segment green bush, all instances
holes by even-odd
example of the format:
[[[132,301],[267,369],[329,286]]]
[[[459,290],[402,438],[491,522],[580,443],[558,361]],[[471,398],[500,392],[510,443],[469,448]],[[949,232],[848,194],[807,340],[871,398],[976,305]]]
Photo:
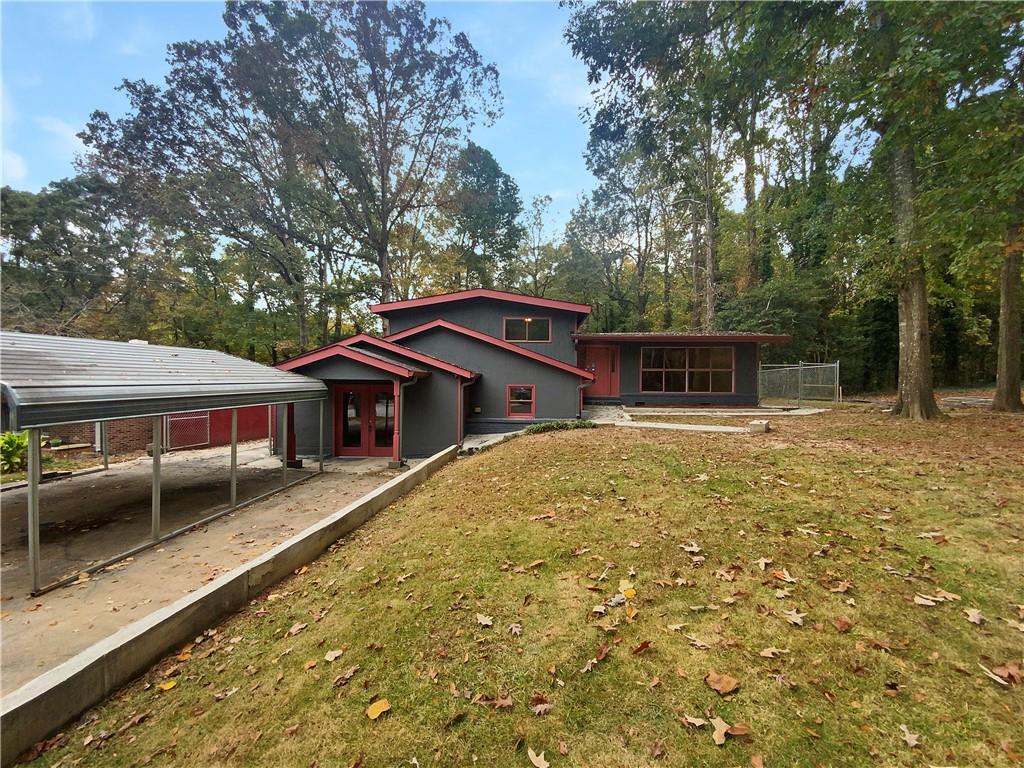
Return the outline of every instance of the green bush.
[[[23,471],[27,467],[28,449],[28,432],[7,432],[0,435],[0,471],[7,473]]]
[[[579,429],[588,429],[598,427],[595,422],[588,420],[583,420],[575,419],[573,420],[563,420],[544,422],[531,425],[524,429],[524,433],[529,434],[534,434],[555,431]]]

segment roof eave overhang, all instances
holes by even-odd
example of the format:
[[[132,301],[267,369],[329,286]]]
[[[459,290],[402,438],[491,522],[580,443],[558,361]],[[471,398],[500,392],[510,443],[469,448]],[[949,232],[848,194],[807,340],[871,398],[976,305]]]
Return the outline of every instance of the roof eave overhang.
[[[461,378],[469,380],[474,380],[480,375],[475,372],[415,350],[411,350],[393,342],[366,334],[359,334],[337,342],[341,345],[350,348],[354,345],[363,342],[392,352],[397,355],[402,355],[421,363],[432,366]]]
[[[361,353],[355,349],[345,346],[339,341],[328,346],[308,352],[278,364],[276,367],[281,370],[294,370],[323,360],[339,357],[347,359],[407,380],[422,378],[429,376],[429,372],[421,371],[379,359]]]
[[[691,335],[673,334],[669,335],[659,334],[641,334],[623,335],[587,334],[574,334],[574,338],[578,341],[598,341],[607,343],[626,342],[692,343],[697,342],[743,343],[787,343],[793,340],[791,335],[773,334],[695,334]]]
[[[593,309],[590,305],[538,297],[533,297],[488,289],[472,289],[467,291],[463,291],[398,301],[377,303],[369,306],[370,311],[376,314],[383,315],[393,312],[427,306],[484,298],[500,301],[530,305],[537,307],[572,312],[582,317],[588,316]]]

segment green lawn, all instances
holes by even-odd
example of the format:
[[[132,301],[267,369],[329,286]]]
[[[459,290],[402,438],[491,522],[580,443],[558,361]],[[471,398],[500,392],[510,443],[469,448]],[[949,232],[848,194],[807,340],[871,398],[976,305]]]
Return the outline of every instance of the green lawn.
[[[1011,765],[1023,749],[1024,687],[1013,676],[1023,648],[1024,419],[968,412],[938,424],[906,424],[875,414],[844,411],[810,418],[781,420],[771,435],[736,435],[605,428],[523,436],[448,467],[314,563],[69,727],[39,764],[94,766],[178,765],[329,766],[465,765],[530,767],[529,749],[554,766],[744,765],[791,766]],[[739,681],[737,690],[721,696],[704,679],[711,670]],[[732,724],[723,746],[715,745],[711,725],[688,726],[685,717]],[[365,710],[384,697],[391,711],[371,721]],[[1009,678],[1007,686],[987,677],[980,664]],[[969,622],[965,609],[980,610],[984,624]],[[935,605],[915,604],[915,595],[933,596]]]

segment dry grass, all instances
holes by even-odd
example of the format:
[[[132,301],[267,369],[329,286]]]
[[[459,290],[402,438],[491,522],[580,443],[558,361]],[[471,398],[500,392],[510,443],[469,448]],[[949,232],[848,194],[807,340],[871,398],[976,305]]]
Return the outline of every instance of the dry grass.
[[[521,437],[449,467],[299,574],[90,713],[40,759],[44,765],[120,766],[157,765],[351,766],[436,765],[530,766],[526,748],[545,753],[552,766],[747,765],[756,754],[769,766],[1010,765],[1014,750],[1023,751],[1024,686],[1000,686],[980,670],[1020,659],[1023,635],[1011,626],[1024,599],[1021,546],[1024,535],[1024,419],[968,412],[940,424],[907,424],[871,414],[843,412],[781,422],[772,435],[732,435],[607,428]],[[715,747],[709,728],[691,729],[679,717],[711,715],[750,726],[750,735]],[[726,701],[702,681],[711,668],[739,679],[739,691]],[[630,579],[638,595],[599,618],[591,610],[617,593],[622,579]],[[914,605],[913,595],[944,589],[962,598],[930,607]],[[388,698],[392,711],[373,723],[364,713],[376,696]],[[543,717],[532,714],[528,702],[539,693],[554,706]],[[604,641],[612,650],[591,672],[582,671]],[[988,620],[979,626],[966,620],[964,608],[978,608]],[[701,547],[699,568],[681,547],[691,541]],[[915,749],[900,739],[900,724],[921,738]],[[482,702],[509,694],[513,705],[499,710]],[[799,628],[782,614],[791,608],[807,615]],[[771,574],[784,567],[797,581],[787,585]],[[759,654],[768,646],[789,651],[772,660]],[[349,683],[333,685],[337,675],[357,665]],[[494,617],[490,629],[478,624],[477,613]],[[345,649],[334,663],[323,658],[331,649]],[[757,558],[773,558],[763,572]]]

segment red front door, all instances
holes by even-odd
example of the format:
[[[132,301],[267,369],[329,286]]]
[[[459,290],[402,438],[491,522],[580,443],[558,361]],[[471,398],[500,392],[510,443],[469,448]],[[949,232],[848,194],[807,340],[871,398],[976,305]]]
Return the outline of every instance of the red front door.
[[[334,385],[334,453],[338,456],[390,456],[392,452],[396,419],[393,384],[344,384]]]
[[[619,371],[619,348],[615,346],[586,345],[582,347],[584,368],[593,372],[595,376],[593,384],[582,391],[585,397],[616,397],[620,394]]]

